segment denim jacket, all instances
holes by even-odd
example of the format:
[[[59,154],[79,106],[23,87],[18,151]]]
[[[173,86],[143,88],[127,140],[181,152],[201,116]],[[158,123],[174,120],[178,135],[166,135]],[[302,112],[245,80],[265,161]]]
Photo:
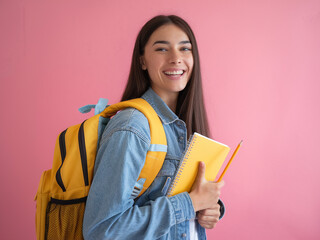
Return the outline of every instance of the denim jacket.
[[[133,188],[138,185],[137,180],[144,163],[145,158],[150,145],[150,132],[148,122],[145,116],[136,109],[128,108],[118,113],[110,120],[103,133],[100,141],[95,164],[94,176],[87,201],[83,225],[83,232],[85,240],[116,239],[136,240],[144,239],[151,240],[155,239],[168,240],[189,239],[189,220],[196,218],[190,195],[186,192],[170,197],[166,196],[170,183],[173,178],[187,144],[187,132],[185,123],[179,119],[153,90],[149,88],[142,97],[153,106],[161,120],[166,134],[168,146],[166,158],[160,171],[152,184],[138,199],[134,199]],[[195,220],[199,240],[206,239],[205,230]]]

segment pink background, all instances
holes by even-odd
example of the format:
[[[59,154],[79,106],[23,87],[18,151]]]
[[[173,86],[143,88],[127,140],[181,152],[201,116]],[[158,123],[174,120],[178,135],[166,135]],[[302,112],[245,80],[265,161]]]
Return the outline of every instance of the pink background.
[[[127,79],[133,46],[137,33],[146,21],[157,14],[178,14],[189,22],[197,37],[201,59],[206,103],[214,138],[234,148],[240,139],[244,138],[244,144],[225,178],[226,184],[221,195],[227,207],[227,214],[214,230],[208,231],[208,239],[320,239],[320,172],[319,124],[320,120],[319,94],[320,90],[320,1],[303,0],[241,1],[232,0],[198,1],[176,0],[151,1],[147,0],[119,1],[80,1],[0,0],[0,44],[1,152],[1,184],[0,225],[1,239],[35,239],[34,225],[35,205],[34,198],[42,171],[51,167],[54,146],[57,135],[68,126],[78,123],[92,114],[82,116],[76,109],[85,104],[95,104],[99,97],[107,97],[112,104],[119,100]]]

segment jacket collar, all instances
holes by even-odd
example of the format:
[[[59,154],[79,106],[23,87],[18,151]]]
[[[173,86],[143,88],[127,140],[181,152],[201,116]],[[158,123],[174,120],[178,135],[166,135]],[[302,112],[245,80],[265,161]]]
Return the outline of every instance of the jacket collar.
[[[166,104],[153,90],[151,87],[142,95],[141,99],[142,98],[145,99],[154,109],[160,118],[163,124],[169,124],[179,119],[178,117]]]

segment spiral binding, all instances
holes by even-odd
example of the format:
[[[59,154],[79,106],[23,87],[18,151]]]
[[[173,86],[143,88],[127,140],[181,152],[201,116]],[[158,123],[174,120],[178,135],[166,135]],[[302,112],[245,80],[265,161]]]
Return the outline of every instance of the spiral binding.
[[[183,156],[183,161],[181,161],[179,167],[178,166],[178,171],[168,191],[168,196],[171,197],[173,192],[174,191],[176,186],[180,179],[181,175],[189,157],[190,153],[193,148],[196,141],[197,136],[196,135],[192,135],[194,136],[191,136],[187,146],[185,152]]]

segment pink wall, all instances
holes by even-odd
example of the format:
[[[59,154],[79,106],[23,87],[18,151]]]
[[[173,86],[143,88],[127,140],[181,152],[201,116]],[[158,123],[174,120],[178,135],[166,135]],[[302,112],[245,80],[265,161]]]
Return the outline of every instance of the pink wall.
[[[77,123],[86,117],[77,112],[77,107],[94,102],[100,97],[108,97],[112,103],[118,101],[127,78],[133,46],[136,35],[143,23],[154,15],[174,13],[185,18],[193,28],[198,40],[202,66],[207,108],[214,137],[234,147],[242,137],[246,141],[225,178],[226,183],[222,195],[227,207],[227,214],[215,229],[208,232],[209,239],[320,239],[320,193],[319,189],[320,177],[320,134],[319,127],[320,117],[319,98],[320,82],[320,4],[319,0],[245,1],[228,0],[202,1],[171,0],[155,1],[146,0],[126,1],[79,1],[1,0],[0,5],[0,72],[1,86],[0,90],[1,106],[1,169],[0,180],[2,185],[0,211],[0,225],[1,239],[35,239],[34,222],[35,204],[33,200],[42,171],[51,167],[54,144],[57,134],[69,125]]]

